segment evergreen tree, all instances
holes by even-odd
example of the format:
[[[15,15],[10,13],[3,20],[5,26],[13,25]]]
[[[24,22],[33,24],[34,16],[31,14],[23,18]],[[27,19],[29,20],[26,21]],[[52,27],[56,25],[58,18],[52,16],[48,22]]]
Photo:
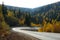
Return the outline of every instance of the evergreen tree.
[[[30,26],[31,19],[31,15],[27,13],[25,19],[25,24],[28,26]]]
[[[21,13],[19,8],[17,16],[19,19],[21,17]]]
[[[6,17],[7,11],[7,7],[4,6],[4,3],[2,3],[2,12],[4,17]]]

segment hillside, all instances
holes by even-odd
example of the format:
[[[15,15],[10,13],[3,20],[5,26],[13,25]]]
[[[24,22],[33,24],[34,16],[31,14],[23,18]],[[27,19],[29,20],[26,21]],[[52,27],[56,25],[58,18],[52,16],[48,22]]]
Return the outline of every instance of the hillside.
[[[7,23],[8,24],[11,26],[31,26],[31,24],[42,24],[44,19],[45,20],[47,21],[45,22],[51,22],[53,20],[60,21],[60,2],[56,2],[58,3],[55,3],[44,6],[32,9],[19,7],[15,7],[6,5],[4,5],[3,10],[4,10],[5,20]],[[6,12],[6,10],[7,10],[7,11]]]

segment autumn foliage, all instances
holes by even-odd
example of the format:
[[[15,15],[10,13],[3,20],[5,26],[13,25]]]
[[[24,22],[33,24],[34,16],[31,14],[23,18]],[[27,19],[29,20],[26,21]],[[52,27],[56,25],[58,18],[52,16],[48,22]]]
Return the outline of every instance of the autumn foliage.
[[[48,23],[44,23],[42,28],[39,28],[38,31],[41,32],[53,32],[60,33],[60,21],[56,21],[56,22],[49,23],[48,21]]]
[[[10,34],[10,30],[9,25],[5,22],[2,9],[2,6],[0,6],[0,37],[3,37],[9,34]]]
[[[31,21],[31,26],[36,27],[40,27],[40,24],[36,24],[32,22]]]
[[[0,13],[1,14],[0,17],[0,36],[4,36],[9,34],[10,32],[10,30],[9,25],[8,25],[5,23],[3,15]]]

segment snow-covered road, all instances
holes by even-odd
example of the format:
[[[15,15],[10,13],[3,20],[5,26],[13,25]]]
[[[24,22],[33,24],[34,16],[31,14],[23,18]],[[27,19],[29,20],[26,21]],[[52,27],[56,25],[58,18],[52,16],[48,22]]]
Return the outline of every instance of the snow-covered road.
[[[52,33],[40,32],[31,31],[21,30],[22,29],[32,29],[29,27],[16,27],[11,29],[13,30],[13,31],[22,33],[33,36],[33,37],[43,40],[60,40],[60,33]],[[34,29],[38,29],[36,28],[31,28]]]

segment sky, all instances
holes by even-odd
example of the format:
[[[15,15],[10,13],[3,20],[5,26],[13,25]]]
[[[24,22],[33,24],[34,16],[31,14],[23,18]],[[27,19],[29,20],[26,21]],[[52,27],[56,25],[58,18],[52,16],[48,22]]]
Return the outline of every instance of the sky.
[[[57,2],[59,2],[60,0],[0,0],[0,4],[2,4],[3,1],[5,5],[7,5],[19,7],[30,8],[34,8],[46,5]]]

